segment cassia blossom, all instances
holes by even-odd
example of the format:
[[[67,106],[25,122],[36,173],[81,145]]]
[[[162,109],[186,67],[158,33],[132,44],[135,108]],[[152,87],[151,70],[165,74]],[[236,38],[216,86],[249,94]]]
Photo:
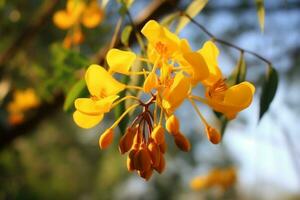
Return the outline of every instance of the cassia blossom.
[[[125,132],[119,142],[119,150],[121,154],[127,154],[127,165],[128,171],[134,171],[145,180],[149,180],[154,171],[162,173],[166,167],[165,153],[167,148],[165,136],[167,132],[173,139],[176,146],[182,151],[187,152],[192,148],[188,139],[180,128],[180,122],[175,113],[186,99],[190,102],[205,126],[205,131],[209,140],[214,144],[218,144],[221,140],[221,134],[208,123],[200,111],[194,100],[200,101],[210,106],[217,111],[221,112],[229,118],[250,105],[254,90],[251,84],[246,82],[227,88],[224,78],[218,66],[217,59],[219,52],[218,48],[210,41],[206,42],[203,47],[197,51],[193,51],[186,39],[182,39],[154,20],[150,20],[144,26],[141,31],[148,41],[146,57],[142,57],[129,50],[111,49],[107,53],[106,58],[108,69],[93,64],[87,69],[85,77],[86,83],[91,96],[87,98],[80,98],[75,101],[74,121],[82,128],[91,128],[100,123],[105,114],[120,103],[126,101],[126,109],[112,125],[101,134],[99,141],[100,148],[105,149],[109,147],[115,137],[114,130],[127,114],[131,113],[134,117],[130,121]],[[142,84],[134,85],[120,83],[115,77],[120,76],[137,76],[137,82],[143,80]],[[199,85],[203,85],[206,91],[204,98],[193,94],[193,89]],[[124,96],[119,97],[119,93],[126,89]]]
[[[232,167],[228,167],[230,168],[220,169],[214,169],[210,171],[207,175],[199,176],[192,179],[190,183],[191,188],[195,190],[205,190],[217,187],[223,190],[224,191],[228,189],[233,186],[236,182],[237,177],[236,173],[236,169]]]
[[[84,38],[81,28],[81,23],[85,27],[89,29],[94,28],[99,25],[102,21],[104,17],[104,11],[99,5],[96,0],[91,1],[87,5],[84,0],[68,0],[66,6],[65,10],[60,10],[55,13],[53,17],[53,21],[56,26],[61,29],[65,30],[69,30],[62,44],[67,48],[69,48],[73,45],[77,45],[83,42]]]
[[[40,100],[33,88],[27,88],[29,89],[21,90],[16,90],[13,95],[13,99],[7,106],[7,110],[9,114],[9,123],[12,125],[16,125],[22,123],[24,120],[24,113],[29,110],[38,107],[40,104]]]

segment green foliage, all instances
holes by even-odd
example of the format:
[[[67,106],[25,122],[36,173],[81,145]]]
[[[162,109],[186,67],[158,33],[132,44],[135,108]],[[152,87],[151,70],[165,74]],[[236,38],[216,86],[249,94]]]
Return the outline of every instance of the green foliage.
[[[64,111],[69,111],[72,107],[76,98],[80,97],[84,90],[85,88],[86,90],[85,80],[83,79],[81,79],[73,85],[73,86],[67,94],[63,107]]]
[[[261,119],[265,113],[266,113],[270,106],[275,96],[277,89],[279,80],[277,71],[270,65],[268,65],[266,76],[262,91],[260,98],[260,104],[259,119]]]
[[[130,35],[132,31],[132,26],[128,25],[125,27],[124,28],[121,34],[121,41],[124,46],[128,46],[129,40]]]
[[[194,0],[188,7],[185,12],[188,15],[193,18],[194,17],[203,9],[208,2],[208,0]],[[187,17],[183,16],[181,17],[180,18],[178,24],[176,28],[176,33],[179,33],[190,21]]]
[[[236,66],[233,70],[233,71],[229,77],[228,77],[226,81],[229,86],[231,86],[242,82],[245,81],[247,72],[247,68],[246,63],[244,56],[244,52],[241,52]]]
[[[265,12],[264,1],[265,0],[255,0],[257,13],[258,18],[261,31],[262,33],[264,30]]]

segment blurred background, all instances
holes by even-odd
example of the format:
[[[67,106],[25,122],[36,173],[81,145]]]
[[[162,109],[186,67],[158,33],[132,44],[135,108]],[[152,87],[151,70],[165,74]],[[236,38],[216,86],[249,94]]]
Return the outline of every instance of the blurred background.
[[[167,167],[163,174],[155,174],[150,181],[146,182],[135,174],[127,171],[126,164],[126,156],[119,155],[118,146],[118,135],[110,149],[101,151],[98,146],[99,135],[112,123],[113,114],[107,116],[99,126],[90,130],[84,130],[77,127],[72,119],[72,102],[64,103],[65,96],[83,74],[85,67],[92,63],[103,63],[103,50],[109,45],[120,13],[120,5],[114,0],[109,1],[105,9],[105,18],[97,28],[83,30],[85,40],[78,46],[66,49],[62,44],[67,32],[55,26],[52,19],[55,12],[65,8],[66,1],[50,0],[0,0],[0,199],[139,199],[143,200],[162,199],[300,199],[300,149],[298,143],[300,139],[300,126],[298,121],[300,116],[300,95],[299,91],[300,79],[300,0],[290,0],[265,1],[266,18],[264,34],[260,31],[254,1],[229,0],[225,1],[210,0],[206,7],[195,19],[216,36],[246,49],[251,50],[269,59],[278,71],[280,80],[276,96],[269,110],[259,123],[258,121],[259,105],[259,97],[266,67],[264,63],[252,56],[245,55],[248,68],[247,79],[258,87],[254,101],[250,107],[239,114],[238,118],[228,124],[223,141],[218,145],[211,144],[207,139],[198,118],[189,104],[185,103],[177,112],[182,124],[182,130],[189,138],[192,144],[192,151],[186,154],[178,150],[168,135]],[[162,19],[178,7],[183,9],[192,1],[154,1],[138,0],[131,5],[130,12],[139,30],[148,19]],[[193,179],[199,176],[208,176],[212,170],[232,168],[236,177],[226,189],[219,187],[196,189],[190,186]],[[239,55],[237,51],[218,44],[221,50],[219,64],[225,75],[229,75],[236,65]],[[189,40],[194,50],[199,49],[208,38],[199,28],[191,23],[179,35]],[[208,120],[218,126],[220,125],[212,111],[199,104]],[[130,22],[125,16],[125,24]]]

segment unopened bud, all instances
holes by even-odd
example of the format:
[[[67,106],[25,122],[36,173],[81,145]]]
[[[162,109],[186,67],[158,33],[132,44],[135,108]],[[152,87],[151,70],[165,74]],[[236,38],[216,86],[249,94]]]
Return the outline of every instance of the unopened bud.
[[[148,146],[148,148],[151,158],[153,167],[154,166],[158,166],[160,161],[160,150],[158,145],[154,142],[150,142]]]
[[[157,172],[161,174],[164,170],[166,165],[165,159],[162,153],[160,155],[160,162],[158,166],[157,167],[153,167]]]
[[[160,144],[159,145],[160,152],[164,154],[165,153],[167,149],[167,145],[165,141],[164,143]]]
[[[121,154],[123,154],[127,152],[131,149],[133,142],[134,137],[136,133],[136,129],[134,128],[127,128],[126,133],[124,134],[120,140],[119,145],[119,150]]]
[[[127,167],[128,171],[134,171],[135,169],[134,164],[134,154],[136,153],[136,150],[132,150],[130,153],[127,157]],[[132,154],[133,154],[133,155],[129,155]]]
[[[221,135],[215,128],[208,126],[206,126],[206,131],[208,139],[214,144],[218,144],[221,140]]]
[[[147,149],[145,148],[140,148],[142,149],[138,150],[134,156],[134,167],[138,170],[142,171],[146,171],[150,170],[151,166],[151,157]]]
[[[155,127],[151,133],[151,136],[157,144],[163,144],[165,141],[164,128],[160,125],[159,125]]]
[[[179,132],[180,127],[179,122],[175,115],[171,115],[167,120],[166,123],[166,127],[167,131],[171,134],[177,134],[175,133]]]
[[[187,152],[189,151],[191,146],[189,141],[182,133],[178,132],[175,136],[174,134],[174,140],[177,147],[181,150]]]
[[[105,149],[112,143],[114,136],[114,130],[111,128],[108,129],[100,136],[99,141],[99,145],[101,149]]]
[[[151,170],[143,171],[138,171],[139,176],[143,178],[147,181],[150,179],[153,173],[153,169],[149,169]]]

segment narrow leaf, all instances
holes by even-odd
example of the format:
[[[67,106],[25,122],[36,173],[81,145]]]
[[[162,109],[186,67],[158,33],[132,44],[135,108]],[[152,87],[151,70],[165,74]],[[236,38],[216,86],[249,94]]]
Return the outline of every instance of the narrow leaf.
[[[268,69],[266,76],[265,82],[263,86],[262,93],[260,99],[260,107],[259,120],[260,120],[269,108],[270,105],[273,100],[274,96],[275,96],[279,80],[277,71],[270,65],[269,64]]]
[[[132,31],[132,26],[128,25],[123,29],[123,30],[121,34],[121,41],[124,46],[128,46],[129,38]]]
[[[209,0],[194,0],[188,7],[185,12],[188,15],[193,18],[204,8],[208,1]],[[183,16],[181,17],[180,18],[176,29],[176,33],[179,33],[190,21],[187,17]]]
[[[65,100],[64,105],[63,107],[64,111],[68,111],[72,106],[76,98],[82,93],[85,88],[85,81],[86,80],[82,79],[80,80],[76,83],[73,86],[68,93]]]
[[[264,28],[265,14],[264,0],[255,0],[257,13],[258,18],[261,31],[262,32],[264,32]]]
[[[235,69],[234,67],[233,71],[230,76],[226,79],[226,83],[230,86],[243,82],[245,80],[247,71],[247,68],[243,52],[241,52],[237,63]]]
[[[244,81],[246,77],[247,67],[246,69],[246,64],[244,56],[244,54],[245,53],[241,52],[237,67],[237,71],[235,84],[236,84],[240,83]]]
[[[174,13],[168,14],[167,16],[163,17],[161,21],[160,22],[163,26],[168,27],[173,23],[174,20],[178,18],[179,14],[180,13],[176,12]]]

